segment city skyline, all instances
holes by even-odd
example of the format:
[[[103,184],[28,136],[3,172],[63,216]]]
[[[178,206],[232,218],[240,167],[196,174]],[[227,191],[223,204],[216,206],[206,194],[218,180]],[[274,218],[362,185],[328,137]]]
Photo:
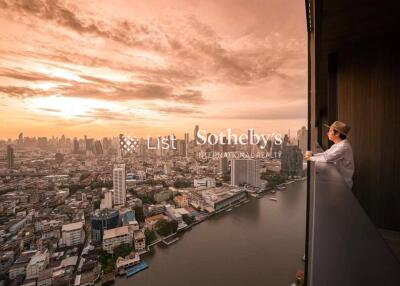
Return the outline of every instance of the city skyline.
[[[100,3],[34,0],[29,6],[19,2],[3,1],[0,10],[2,17],[0,48],[2,55],[0,59],[0,118],[2,139],[13,138],[19,131],[31,137],[53,136],[82,137],[85,133],[97,138],[127,132],[143,137],[147,134],[183,134],[188,128],[197,124],[210,131],[217,132],[230,126],[242,130],[252,128],[266,132],[284,133],[289,129],[296,130],[306,123],[307,81],[306,32],[303,28],[305,21],[303,9],[304,3],[300,1],[268,1],[262,5],[257,1],[229,1],[192,3],[188,1],[169,1],[168,5],[160,1]]]
[[[92,136],[89,134],[84,134],[80,136],[65,136],[65,134],[61,134],[46,136],[31,136],[27,135],[22,132],[17,133],[10,137],[6,138],[0,137],[0,143],[22,143],[26,139],[36,139],[36,140],[45,138],[49,140],[84,140],[89,139],[93,140],[110,139],[117,139],[121,137],[121,135],[128,135],[138,139],[144,140],[162,138],[167,138],[172,135],[177,140],[181,140],[190,142],[194,141],[196,145],[194,134],[190,136],[190,132],[186,131],[182,134],[172,132],[167,134],[147,134],[143,137],[130,133],[106,134],[96,137]],[[234,129],[227,132],[227,129],[223,130],[218,133],[213,133],[211,132],[205,133],[206,130],[202,130],[201,128],[197,129],[198,125],[196,125],[193,132],[197,132],[200,130],[199,140],[205,144],[209,141],[204,141],[204,136],[208,136],[210,135],[217,136],[215,140],[225,140],[229,137],[234,139],[247,134],[241,132],[236,132]],[[261,133],[261,136],[265,136],[264,140],[268,140],[267,136],[280,135],[278,136],[287,135],[291,139],[302,138],[303,141],[307,127],[303,126],[297,130],[287,130],[287,132],[282,133],[275,133],[269,134]],[[246,132],[257,132],[253,129],[247,129]],[[297,135],[292,135],[297,133]]]

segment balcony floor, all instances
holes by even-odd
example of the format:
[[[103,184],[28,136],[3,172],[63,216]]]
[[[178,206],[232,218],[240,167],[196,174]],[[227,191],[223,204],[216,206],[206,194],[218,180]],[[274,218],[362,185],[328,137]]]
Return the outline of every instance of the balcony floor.
[[[393,252],[399,261],[400,261],[400,232],[393,231],[384,229],[379,229],[379,230],[383,237],[385,241]]]

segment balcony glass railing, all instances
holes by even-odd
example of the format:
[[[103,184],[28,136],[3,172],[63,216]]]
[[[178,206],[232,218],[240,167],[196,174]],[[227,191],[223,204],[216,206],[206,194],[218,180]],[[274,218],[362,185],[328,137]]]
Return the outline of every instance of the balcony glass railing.
[[[347,187],[340,174],[333,165],[325,163],[316,163],[310,162],[309,213],[308,258],[307,285],[327,286],[364,285],[400,285],[400,264],[384,241],[379,232],[374,226],[351,191]]]

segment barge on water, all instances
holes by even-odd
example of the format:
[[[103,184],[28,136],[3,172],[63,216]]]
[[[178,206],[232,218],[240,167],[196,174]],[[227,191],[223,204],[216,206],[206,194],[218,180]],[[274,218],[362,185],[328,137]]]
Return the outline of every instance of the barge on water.
[[[148,268],[149,267],[147,263],[143,261],[138,264],[126,270],[126,274],[127,278],[136,274]]]

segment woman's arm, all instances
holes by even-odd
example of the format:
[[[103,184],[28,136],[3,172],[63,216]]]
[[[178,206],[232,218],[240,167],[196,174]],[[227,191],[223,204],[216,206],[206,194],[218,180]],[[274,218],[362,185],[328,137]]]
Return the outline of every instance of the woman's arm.
[[[310,158],[311,161],[322,162],[335,162],[339,160],[343,157],[344,149],[343,147],[336,146],[332,146],[332,147],[324,152],[316,154],[311,157]]]

